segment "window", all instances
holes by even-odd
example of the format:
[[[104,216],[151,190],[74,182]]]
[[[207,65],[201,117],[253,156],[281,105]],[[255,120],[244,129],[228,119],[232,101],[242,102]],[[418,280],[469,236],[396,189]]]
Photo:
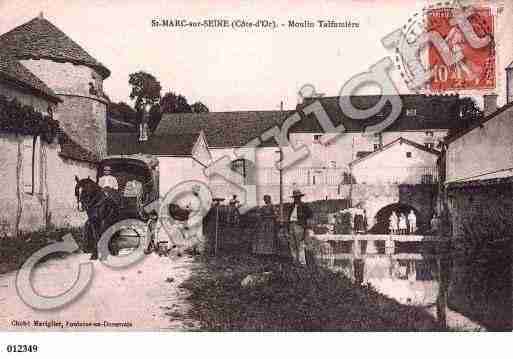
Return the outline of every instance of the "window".
[[[38,151],[39,147],[39,138],[28,136],[23,139],[22,178],[24,192],[31,195],[35,194],[37,190],[39,167],[38,165],[39,161]]]
[[[412,156],[412,152],[408,152],[410,151],[406,152],[406,156],[407,158],[411,158]]]
[[[407,109],[406,112],[406,116],[412,117],[410,116],[416,116],[416,109],[414,108],[412,109]]]
[[[255,168],[253,162],[242,158],[235,160],[231,162],[231,170],[240,174],[243,178],[243,185],[255,185]]]

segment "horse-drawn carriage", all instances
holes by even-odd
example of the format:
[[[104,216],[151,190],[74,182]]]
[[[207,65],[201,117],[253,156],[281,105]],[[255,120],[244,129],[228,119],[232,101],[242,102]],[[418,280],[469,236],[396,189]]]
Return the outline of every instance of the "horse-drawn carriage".
[[[146,222],[152,213],[156,214],[158,210],[159,184],[158,159],[150,155],[136,154],[138,155],[120,155],[107,157],[99,164],[97,183],[104,174],[105,168],[109,168],[112,176],[116,178],[118,187],[117,191],[120,196],[120,208],[119,219],[137,218]]]
[[[158,161],[154,156],[141,154],[136,155],[120,155],[107,157],[99,163],[96,182],[89,178],[81,179],[76,178],[75,194],[80,208],[87,211],[88,219],[85,228],[85,234],[88,240],[88,249],[92,254],[93,259],[98,257],[98,242],[102,236],[111,226],[124,220],[129,220],[132,225],[128,228],[123,228],[114,233],[109,243],[110,254],[115,254],[120,248],[141,245],[141,238],[147,237],[152,244],[153,233],[159,209],[159,182]],[[109,178],[108,186],[102,186],[102,178]]]

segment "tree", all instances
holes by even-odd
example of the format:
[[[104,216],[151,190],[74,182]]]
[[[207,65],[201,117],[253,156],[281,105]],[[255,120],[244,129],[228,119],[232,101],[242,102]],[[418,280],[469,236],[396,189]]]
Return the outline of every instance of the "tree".
[[[483,119],[484,115],[483,111],[479,108],[474,99],[470,97],[465,97],[460,99],[459,104],[458,118],[458,122],[449,132],[449,136],[450,136],[466,128],[468,128],[474,124],[479,122]]]
[[[191,105],[191,109],[193,113],[208,113],[209,111],[208,107],[204,104],[203,103],[198,101],[199,102],[196,102]]]
[[[129,75],[129,84],[132,88],[129,98],[136,101],[134,105],[136,111],[140,111],[147,105],[153,106],[159,102],[160,98],[161,86],[159,81],[152,75],[142,71],[138,71],[140,72],[133,73]]]
[[[192,112],[191,106],[188,103],[186,98],[180,94],[176,95],[175,93],[171,92],[167,92],[162,98],[160,102],[161,113],[188,113]]]

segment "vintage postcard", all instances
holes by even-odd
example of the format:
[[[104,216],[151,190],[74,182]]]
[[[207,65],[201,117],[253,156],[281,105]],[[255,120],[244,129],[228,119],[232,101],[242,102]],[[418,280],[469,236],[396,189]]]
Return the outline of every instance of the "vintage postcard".
[[[513,3],[505,0],[425,1],[385,0],[309,1],[197,1],[7,0],[0,5],[0,332],[138,332],[142,331],[261,332],[512,331],[513,136]],[[14,342],[1,348],[2,353],[35,352],[38,346]]]

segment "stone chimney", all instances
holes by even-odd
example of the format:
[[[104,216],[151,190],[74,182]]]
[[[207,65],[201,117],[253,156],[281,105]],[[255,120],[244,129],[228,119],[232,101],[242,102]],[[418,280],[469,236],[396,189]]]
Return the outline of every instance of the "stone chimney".
[[[496,111],[497,109],[497,101],[498,95],[494,93],[490,94],[487,94],[483,96],[484,102],[484,115],[487,116]]]

